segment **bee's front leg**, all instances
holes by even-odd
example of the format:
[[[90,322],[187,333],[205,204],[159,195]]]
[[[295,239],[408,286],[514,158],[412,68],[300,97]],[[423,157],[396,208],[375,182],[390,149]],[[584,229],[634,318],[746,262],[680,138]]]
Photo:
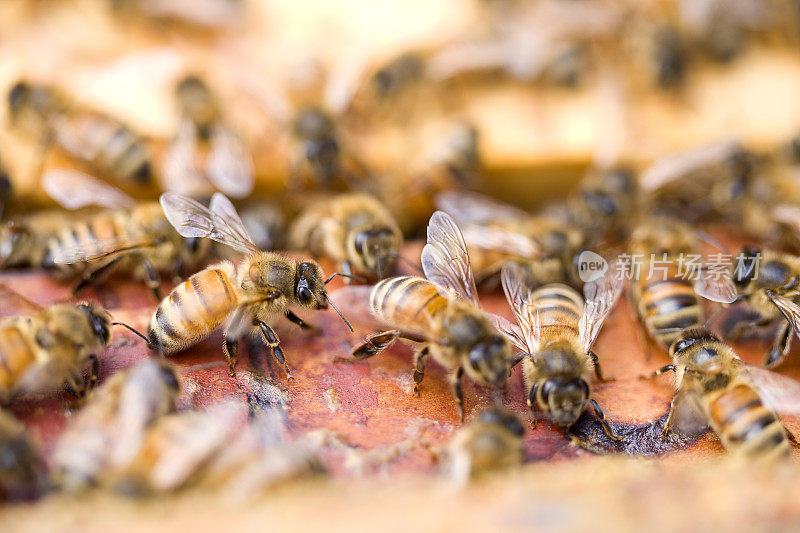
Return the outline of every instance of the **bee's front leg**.
[[[284,353],[280,346],[280,341],[277,335],[271,327],[262,321],[258,321],[257,324],[267,345],[272,348],[273,354],[276,359],[284,368],[288,379],[292,379],[292,375],[285,358]]]

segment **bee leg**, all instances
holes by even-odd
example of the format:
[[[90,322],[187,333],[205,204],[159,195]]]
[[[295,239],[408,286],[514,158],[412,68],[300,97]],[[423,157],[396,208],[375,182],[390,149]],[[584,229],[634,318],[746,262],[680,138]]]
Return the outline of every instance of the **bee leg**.
[[[790,350],[793,330],[789,322],[784,322],[778,332],[774,341],[772,349],[767,354],[764,365],[767,367],[773,367],[781,363]]]
[[[238,357],[239,342],[237,338],[234,338],[224,335],[223,351],[229,364],[229,376],[236,376],[235,368]]]
[[[601,424],[607,436],[611,439],[617,441],[623,440],[618,436],[610,425],[604,414],[602,410],[595,400],[591,398],[590,404]]]
[[[184,279],[183,273],[184,269],[184,263],[183,258],[177,257],[173,265],[173,273],[172,271],[173,282],[177,284]]]
[[[800,442],[798,442],[797,438],[792,432],[785,428],[784,427],[785,432],[790,443],[791,444],[796,447],[800,447]]]
[[[372,357],[389,347],[401,334],[399,331],[395,330],[381,332],[375,333],[367,337],[366,341],[353,350],[352,354],[355,359],[362,360]]]
[[[413,392],[416,397],[419,397],[419,386],[424,378],[425,362],[426,355],[429,355],[429,346],[425,346],[414,354],[414,364],[413,379],[415,383],[414,385]]]
[[[666,373],[670,371],[675,371],[675,366],[671,363],[660,368],[648,375],[639,375],[639,379],[652,379]]]
[[[462,379],[464,372],[463,367],[459,367],[456,373],[454,383],[454,388],[457,406],[460,414],[460,418],[462,422],[464,421],[465,411],[464,413]]]
[[[99,377],[99,361],[98,357],[94,354],[90,354],[88,357],[91,363],[88,382],[87,381],[86,387],[89,391],[93,389],[97,382]]]
[[[588,354],[592,361],[594,366],[594,371],[597,378],[600,382],[614,381],[616,378],[612,377],[605,378],[600,367],[599,360],[598,356],[592,351],[590,350]]]
[[[727,336],[731,340],[739,340],[744,334],[750,330],[762,328],[768,326],[772,323],[771,319],[760,318],[755,320],[745,320],[737,322],[734,324]]]
[[[344,276],[347,284],[353,286],[354,282],[352,271],[352,268],[349,261],[346,260],[341,263],[342,273]]]
[[[317,332],[321,331],[319,327],[310,324],[306,322],[299,317],[291,311],[287,309],[285,312],[285,315],[288,320],[297,325],[303,330],[313,330]]]
[[[152,290],[156,300],[160,302],[162,298],[160,291],[160,280],[158,274],[150,261],[146,259],[142,259],[141,264],[144,270],[146,279],[145,282],[148,287]]]
[[[662,440],[666,439],[667,436],[670,431],[673,421],[675,409],[674,408],[678,395],[676,395],[671,402],[668,416],[666,420],[662,429],[661,436]]]
[[[104,279],[108,276],[115,265],[122,259],[123,255],[118,255],[118,256],[107,262],[93,269],[88,270],[83,274],[82,279],[75,287],[73,290],[73,297],[90,285],[96,284]]]
[[[263,322],[259,321],[258,325],[261,331],[266,344],[272,348],[273,355],[284,368],[288,379],[292,379],[292,374],[286,361],[283,351],[280,347],[280,342],[278,336],[270,326]]]
[[[531,428],[534,429],[536,428],[538,418],[536,414],[536,399],[538,392],[539,386],[539,382],[535,382],[528,395],[527,402],[528,407],[531,412]]]

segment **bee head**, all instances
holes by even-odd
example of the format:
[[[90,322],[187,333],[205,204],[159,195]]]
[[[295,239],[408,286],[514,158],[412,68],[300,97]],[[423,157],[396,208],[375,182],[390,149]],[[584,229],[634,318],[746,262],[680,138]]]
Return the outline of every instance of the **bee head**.
[[[473,344],[467,355],[467,371],[475,380],[497,388],[502,387],[508,378],[511,370],[512,349],[508,341],[502,336],[498,334],[490,334]]]
[[[525,429],[519,419],[515,414],[503,409],[495,408],[489,408],[480,413],[479,420],[481,423],[499,426],[507,430],[514,435],[519,437],[523,437],[525,433]]]
[[[26,82],[20,81],[13,85],[8,94],[8,105],[11,116],[15,117],[23,107],[29,104],[31,91],[31,86]]]
[[[104,345],[108,344],[110,337],[110,331],[112,319],[108,312],[96,304],[91,303],[78,305],[77,309],[84,313],[88,319],[92,334]]]
[[[303,262],[298,264],[295,275],[294,294],[296,300],[301,306],[315,310],[328,308],[328,302],[325,287],[325,282],[321,268],[314,262]]]
[[[589,399],[589,387],[585,380],[581,378],[554,377],[544,381],[541,387],[541,398],[547,406],[555,424],[563,428],[569,428],[577,421],[584,409]]]
[[[381,279],[392,270],[397,260],[399,244],[399,240],[390,227],[371,226],[367,228],[360,228],[351,233],[351,237],[348,241],[348,245],[355,257],[360,258],[365,269],[376,278]]]
[[[748,285],[754,278],[758,270],[757,266],[761,255],[761,251],[758,247],[747,245],[742,248],[740,255],[740,259],[738,259],[733,273],[733,280],[736,285],[740,287]]]

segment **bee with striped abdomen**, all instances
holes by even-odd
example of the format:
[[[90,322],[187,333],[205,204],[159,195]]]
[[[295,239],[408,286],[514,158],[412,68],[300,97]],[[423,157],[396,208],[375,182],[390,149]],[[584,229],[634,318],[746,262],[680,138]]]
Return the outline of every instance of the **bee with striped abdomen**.
[[[290,242],[293,248],[307,251],[315,257],[325,256],[342,265],[342,271],[346,274],[353,274],[371,279],[382,279],[387,273],[391,273],[396,263],[403,240],[401,231],[388,209],[375,198],[366,194],[350,193],[322,199],[305,209],[295,220],[290,231]]]
[[[585,235],[576,225],[563,222],[553,217],[531,215],[522,210],[479,194],[463,191],[447,191],[437,196],[436,203],[439,208],[452,216],[462,229],[469,251],[476,278],[480,282],[498,274],[504,264],[512,262],[521,266],[527,274],[529,287],[552,283],[567,283],[580,286],[574,262],[585,245]]]
[[[326,280],[318,264],[311,261],[299,262],[277,253],[260,251],[254,244],[231,202],[219,192],[214,195],[208,208],[189,198],[167,192],[160,197],[164,213],[179,234],[188,238],[209,238],[249,255],[237,265],[227,260],[206,268],[179,285],[161,302],[153,315],[148,328],[149,347],[165,355],[174,354],[198,343],[224,323],[224,350],[231,374],[235,373],[239,338],[258,331],[279,362],[289,371],[278,337],[270,325],[280,317],[285,317],[305,330],[310,327],[288,308],[294,305],[315,310],[327,309],[331,301],[325,290]]]
[[[683,433],[696,433],[709,424],[728,451],[752,460],[771,460],[789,457],[789,443],[795,440],[783,426],[775,411],[797,414],[800,409],[800,384],[773,372],[746,365],[731,348],[705,328],[693,328],[683,331],[669,349],[674,363],[657,370],[652,377],[674,370],[676,394],[671,404],[670,412],[663,431],[677,431]]]
[[[181,386],[175,369],[162,360],[149,358],[128,369],[114,374],[95,390],[86,404],[70,422],[58,442],[53,455],[56,482],[64,489],[74,491],[97,485],[108,470],[129,464],[139,452],[144,441],[147,429],[160,418],[174,409]]]
[[[528,391],[528,402],[533,418],[548,418],[567,433],[590,404],[610,438],[617,438],[596,401],[592,400],[589,383],[593,372],[599,381],[605,381],[600,369],[597,355],[591,349],[605,320],[613,308],[621,292],[622,282],[610,268],[605,277],[584,284],[585,299],[572,288],[561,284],[549,284],[532,291],[526,284],[526,275],[518,265],[510,263],[503,267],[502,280],[504,291],[516,318],[516,325],[499,317],[495,317],[496,324],[527,357],[523,361],[523,371]]]
[[[233,198],[242,198],[251,194],[254,184],[254,172],[252,159],[242,141],[225,120],[217,98],[205,82],[195,76],[189,75],[180,80],[176,88],[176,97],[181,118],[176,135],[169,147],[165,157],[162,175],[163,190],[193,197],[210,196],[210,184]],[[201,170],[200,163],[204,165]]]
[[[431,218],[428,228],[428,242],[422,253],[422,264],[426,278],[407,276],[384,279],[372,287],[357,287],[340,289],[337,293],[344,298],[358,299],[357,305],[369,301],[369,313],[381,323],[397,329],[373,334],[352,353],[356,359],[366,359],[382,351],[400,337],[423,344],[414,359],[414,392],[418,395],[418,388],[424,376],[425,359],[429,356],[454,374],[454,389],[457,403],[462,420],[464,415],[462,381],[464,373],[478,384],[498,388],[504,386],[513,364],[511,346],[507,339],[496,331],[488,317],[481,311],[465,241],[458,227],[449,215],[437,211]]]
[[[12,126],[25,131],[47,145],[54,142],[75,158],[88,165],[100,175],[108,175],[121,182],[139,184],[150,181],[152,172],[151,155],[144,139],[121,122],[109,116],[77,107],[54,87],[43,85],[34,85],[21,81],[12,87],[8,95],[9,112]]]

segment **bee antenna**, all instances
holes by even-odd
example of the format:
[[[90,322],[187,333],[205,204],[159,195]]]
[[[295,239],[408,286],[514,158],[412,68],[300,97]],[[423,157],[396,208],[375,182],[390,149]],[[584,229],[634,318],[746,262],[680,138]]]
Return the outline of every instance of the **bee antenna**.
[[[149,343],[149,341],[146,336],[134,328],[124,323],[120,322],[112,322],[112,325],[117,325],[122,326],[126,328],[141,338],[147,343]]]
[[[349,322],[344,316],[329,296],[325,292],[325,297],[328,302],[331,306],[337,313],[344,322],[351,332],[355,332],[352,326]]]
[[[338,272],[334,272],[324,283],[326,285],[331,281],[337,276],[338,276],[362,282],[366,282],[367,280],[360,276],[350,274],[346,274]]]
[[[710,329],[711,324],[718,318],[724,309],[723,307],[719,307],[705,323],[703,327],[707,329]]]

